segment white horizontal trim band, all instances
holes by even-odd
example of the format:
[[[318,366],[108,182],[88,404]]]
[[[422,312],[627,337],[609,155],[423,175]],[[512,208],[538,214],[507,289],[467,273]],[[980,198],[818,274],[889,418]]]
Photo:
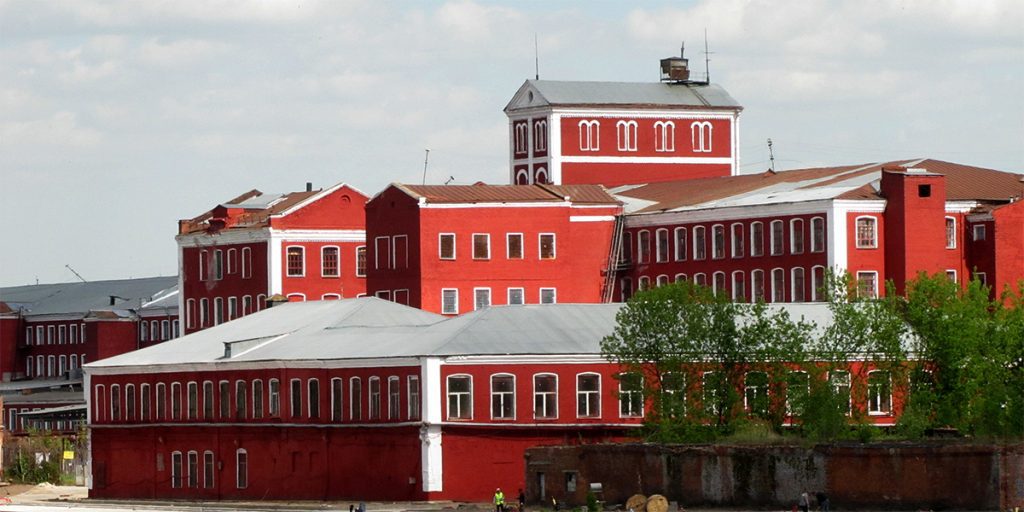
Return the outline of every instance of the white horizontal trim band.
[[[603,222],[614,221],[616,217],[612,215],[604,216],[575,216],[571,215],[569,218],[569,222]]]
[[[565,163],[625,163],[648,164],[723,164],[727,165],[733,163],[733,157],[666,157],[656,156],[652,157],[628,156],[562,156],[559,160]]]

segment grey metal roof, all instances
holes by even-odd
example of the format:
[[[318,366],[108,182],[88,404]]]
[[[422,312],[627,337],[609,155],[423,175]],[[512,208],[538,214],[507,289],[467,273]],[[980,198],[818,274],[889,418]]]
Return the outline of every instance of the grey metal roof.
[[[610,106],[614,105],[631,106],[657,106],[662,105],[678,107],[742,109],[741,105],[718,84],[674,83],[653,82],[648,83],[527,80],[506,107],[506,111],[543,106]],[[534,92],[534,101],[529,101],[522,97],[527,92]]]
[[[146,278],[18,286],[0,288],[0,301],[6,302],[12,309],[24,308],[26,315],[69,314],[83,314],[93,311],[111,311],[137,309],[142,305],[156,298],[169,295],[177,285],[177,276],[163,276]],[[118,297],[114,306],[110,305],[111,296]]]
[[[490,307],[458,317],[445,317],[371,297],[335,301],[315,301],[285,304],[208,329],[147,348],[87,364],[86,369],[176,364],[199,364],[268,361],[343,360],[491,355],[599,355],[601,338],[613,332],[620,304],[563,304]],[[787,309],[792,317],[827,325],[832,321],[827,305],[807,303],[772,306]],[[232,346],[231,358],[225,358],[225,343]]]
[[[84,393],[80,390],[69,391],[65,390],[59,391],[47,391],[23,394],[4,396],[4,405],[37,404],[48,403],[67,404],[75,404],[85,402]]]

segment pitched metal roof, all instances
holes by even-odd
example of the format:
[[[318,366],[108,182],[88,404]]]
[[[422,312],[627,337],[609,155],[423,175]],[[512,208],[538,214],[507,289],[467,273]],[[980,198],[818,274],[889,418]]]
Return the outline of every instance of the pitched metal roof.
[[[94,311],[106,311],[111,312],[138,309],[143,305],[159,298],[174,295],[177,288],[177,276],[162,276],[156,277],[130,279],[31,285],[0,288],[0,301],[5,302],[14,309],[23,309],[26,315],[85,314]],[[177,307],[176,300],[174,304],[167,304],[161,307]],[[113,296],[115,304],[110,305]]]
[[[621,304],[563,304],[490,307],[458,317],[445,317],[372,297],[335,301],[315,301],[285,304],[208,329],[147,348],[87,364],[86,371],[104,368],[138,368],[144,370],[152,365],[203,364],[228,364],[238,362],[312,361],[495,355],[601,355],[600,340],[613,331]],[[794,319],[803,319],[825,325],[832,321],[827,305],[807,303],[771,306],[786,309]],[[226,357],[225,345],[233,346],[230,357]]]
[[[610,190],[627,204],[627,212],[640,214],[669,211],[801,202],[825,199],[877,200],[884,199],[877,191],[883,168],[899,167],[924,169],[932,173],[946,176],[946,200],[1005,201],[1024,192],[1024,183],[1020,174],[976,167],[930,159],[916,159],[854,165],[803,169],[738,176],[622,186]]]
[[[505,112],[541,106],[583,107],[631,107],[640,108],[673,107],[711,109],[720,108],[740,110],[741,105],[721,87],[715,84],[653,82],[647,83],[527,80],[505,108]],[[524,103],[521,99],[529,92],[533,92],[533,100]]]
[[[603,204],[616,205],[620,202],[608,193],[606,189],[600,185],[564,185],[560,186],[539,184],[529,185],[493,185],[480,183],[473,185],[424,185],[392,184],[397,188],[414,198],[425,201],[429,204],[462,203],[515,203],[548,202],[554,203],[566,201],[583,204]]]

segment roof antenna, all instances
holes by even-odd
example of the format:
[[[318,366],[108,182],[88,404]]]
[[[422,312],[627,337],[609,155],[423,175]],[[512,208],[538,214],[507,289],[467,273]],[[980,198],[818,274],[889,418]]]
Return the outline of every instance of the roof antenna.
[[[705,49],[704,53],[705,55],[705,67],[706,75],[705,80],[707,84],[711,83],[710,79],[709,64],[710,59],[709,57],[711,53],[708,50],[707,31],[705,27],[704,35]]]
[[[535,31],[535,80],[539,80],[539,58],[538,43],[537,34]]]
[[[444,185],[447,185],[451,183],[455,179],[454,176],[449,176],[449,177],[444,183]]]
[[[422,183],[424,186],[426,179],[428,162],[429,154],[430,149],[425,149],[425,154],[424,165]]]
[[[87,282],[87,280],[85,279],[76,271],[68,264],[64,266],[68,269],[77,277],[83,282]],[[38,283],[38,278],[37,280],[37,285]]]
[[[770,159],[770,172],[775,173],[774,157],[773,152],[773,143],[770,137],[767,141]]]

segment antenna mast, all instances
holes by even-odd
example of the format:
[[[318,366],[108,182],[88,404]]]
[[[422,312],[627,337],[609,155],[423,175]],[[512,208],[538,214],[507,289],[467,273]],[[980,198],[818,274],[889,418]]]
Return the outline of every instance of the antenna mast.
[[[710,78],[709,65],[710,57],[709,59],[710,53],[708,49],[707,31],[705,27],[704,33],[705,51],[704,50],[705,55],[705,59],[706,83],[711,84]]]
[[[83,282],[87,282],[87,280],[85,279],[76,271],[68,264],[64,266],[71,271],[75,276]],[[38,283],[38,278],[37,280],[37,285]]]
[[[535,31],[535,79],[539,81],[539,58],[538,41],[537,34]]]
[[[767,141],[770,159],[770,170],[773,174],[775,171],[774,159],[773,150],[773,143],[770,137]]]
[[[428,161],[430,149],[425,149],[425,154],[424,165],[422,183],[424,186],[426,180]]]

